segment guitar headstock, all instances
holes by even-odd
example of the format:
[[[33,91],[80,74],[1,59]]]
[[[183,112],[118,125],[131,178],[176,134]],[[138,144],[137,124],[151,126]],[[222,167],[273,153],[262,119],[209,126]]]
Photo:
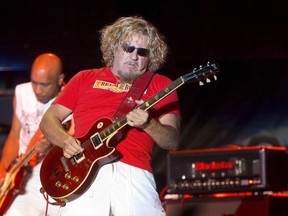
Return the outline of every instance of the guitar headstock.
[[[212,62],[207,62],[207,64],[205,65],[201,65],[197,68],[194,68],[193,71],[187,74],[182,76],[183,81],[186,82],[199,82],[199,85],[204,85],[205,83],[209,83],[211,82],[211,78],[215,80],[216,82],[217,78],[216,74],[220,72],[219,69],[219,65],[214,61]]]

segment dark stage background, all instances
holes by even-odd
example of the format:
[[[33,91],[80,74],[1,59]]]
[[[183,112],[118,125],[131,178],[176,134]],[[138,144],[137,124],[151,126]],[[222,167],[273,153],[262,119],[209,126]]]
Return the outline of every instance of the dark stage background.
[[[287,130],[288,120],[287,79],[288,61],[287,28],[288,18],[287,13],[288,3],[284,1],[224,1],[172,1],[148,0],[144,1],[114,0],[67,1],[29,0],[21,1],[12,0],[0,2],[0,87],[1,95],[13,95],[13,91],[16,84],[29,80],[29,72],[32,62],[37,55],[44,52],[54,52],[63,59],[67,82],[79,70],[103,66],[99,48],[99,31],[104,25],[109,24],[119,17],[129,15],[140,15],[154,23],[165,36],[170,47],[169,57],[166,63],[158,72],[174,79],[189,72],[194,68],[213,60],[217,61],[220,67],[217,81],[201,87],[195,84],[187,84],[180,88],[178,92],[181,104],[182,124],[181,149],[209,148],[232,144],[241,145],[257,144],[264,141],[274,145],[284,145],[288,143]],[[159,191],[166,185],[166,158],[167,152],[156,147],[152,162]],[[7,103],[1,102],[2,128],[2,146],[9,127],[7,120],[11,113],[11,105],[9,101]]]

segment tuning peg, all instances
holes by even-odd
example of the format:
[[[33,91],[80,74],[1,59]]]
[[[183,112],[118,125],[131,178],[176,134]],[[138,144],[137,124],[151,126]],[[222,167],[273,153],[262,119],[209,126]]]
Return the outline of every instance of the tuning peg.
[[[206,83],[210,83],[212,81],[208,78],[206,78]]]
[[[217,80],[217,76],[215,75],[213,76],[215,81]]]
[[[203,86],[205,84],[201,81],[199,81],[199,86]]]

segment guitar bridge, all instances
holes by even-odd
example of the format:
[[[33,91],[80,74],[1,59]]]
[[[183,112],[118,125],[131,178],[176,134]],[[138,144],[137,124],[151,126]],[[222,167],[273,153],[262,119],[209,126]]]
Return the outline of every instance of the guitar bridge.
[[[80,163],[81,161],[85,159],[85,157],[84,153],[80,153],[72,157],[75,159],[76,163]]]

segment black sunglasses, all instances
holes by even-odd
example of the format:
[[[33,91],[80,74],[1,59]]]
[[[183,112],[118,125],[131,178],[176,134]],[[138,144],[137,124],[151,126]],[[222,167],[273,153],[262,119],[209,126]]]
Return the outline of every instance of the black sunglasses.
[[[122,47],[125,52],[132,53],[136,48],[137,52],[137,53],[139,56],[146,57],[149,55],[149,50],[144,48],[137,48],[134,46],[129,45],[127,44],[123,44],[123,46]]]

